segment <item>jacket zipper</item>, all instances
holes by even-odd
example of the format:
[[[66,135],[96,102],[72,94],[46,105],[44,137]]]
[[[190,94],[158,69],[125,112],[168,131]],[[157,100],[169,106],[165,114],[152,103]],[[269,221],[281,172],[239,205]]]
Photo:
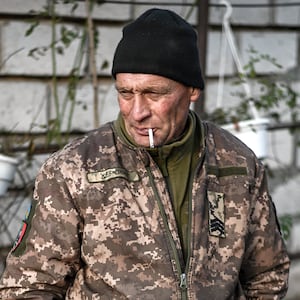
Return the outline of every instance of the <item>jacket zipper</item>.
[[[189,266],[190,258],[190,254],[191,248],[190,250],[192,219],[192,200],[189,203],[188,209],[189,209],[188,233],[188,253],[186,261],[185,271],[181,266],[177,249],[176,248],[175,242],[169,229],[167,217],[166,217],[164,208],[157,190],[151,170],[149,166],[146,167],[150,180],[151,185],[154,191],[165,228],[172,248],[173,256],[175,260],[177,271],[179,275],[179,286],[181,290],[181,300],[188,300],[188,295],[187,291],[188,291],[187,277]],[[193,180],[190,181],[192,186],[195,177],[196,172],[203,163],[205,159],[205,150],[201,156],[200,161],[197,165],[193,173]],[[202,139],[201,144],[203,145],[206,143],[204,142],[206,133],[205,128],[201,125],[201,131]],[[189,191],[192,195],[192,187],[190,187]],[[193,197],[190,194],[190,200]]]
[[[172,250],[174,259],[175,259],[176,267],[178,274],[180,274],[179,277],[178,282],[179,280],[179,286],[181,290],[181,299],[184,300],[188,299],[187,292],[187,277],[185,271],[182,270],[178,253],[176,246],[168,225],[168,221],[165,212],[164,208],[155,185],[152,173],[149,167],[147,167],[147,171],[150,179],[151,185],[154,191],[155,195],[163,221]]]
[[[188,288],[187,279],[188,269],[189,271],[190,254],[191,248],[190,250],[191,241],[192,229],[192,188],[196,172],[201,165],[203,164],[205,156],[202,154],[200,161],[194,171],[193,174],[192,180],[190,180],[190,184],[189,189],[190,196],[189,199],[191,199],[189,202],[188,207],[189,214],[188,225],[188,233],[187,237],[188,241],[187,240],[188,247],[188,251],[186,260],[185,271],[181,272],[180,279],[180,286],[182,293],[182,299],[188,299],[187,288]]]

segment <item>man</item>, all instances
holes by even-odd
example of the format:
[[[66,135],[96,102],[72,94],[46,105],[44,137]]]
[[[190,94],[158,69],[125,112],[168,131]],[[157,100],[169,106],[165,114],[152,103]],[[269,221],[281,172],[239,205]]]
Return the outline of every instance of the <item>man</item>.
[[[268,191],[264,167],[247,147],[227,132],[209,123],[203,122],[189,109],[191,103],[197,100],[204,86],[199,65],[196,33],[191,26],[175,13],[167,10],[151,9],[142,14],[138,19],[124,28],[122,38],[115,52],[112,73],[116,80],[120,113],[118,119],[74,141],[48,159],[37,176],[33,205],[23,235],[9,254],[6,269],[2,278],[0,294],[1,299],[216,299],[281,299],[286,293],[289,268],[289,260],[278,227],[274,208]]]

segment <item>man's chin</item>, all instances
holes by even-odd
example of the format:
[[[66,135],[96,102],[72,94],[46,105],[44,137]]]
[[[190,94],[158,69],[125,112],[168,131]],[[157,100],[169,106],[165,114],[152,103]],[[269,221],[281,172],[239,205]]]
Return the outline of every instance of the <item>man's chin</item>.
[[[147,138],[139,138],[141,137],[136,138],[132,137],[132,140],[136,146],[146,148],[150,147],[149,139]]]
[[[135,142],[137,146],[145,148],[150,148],[150,145],[148,141],[148,143],[142,142]]]

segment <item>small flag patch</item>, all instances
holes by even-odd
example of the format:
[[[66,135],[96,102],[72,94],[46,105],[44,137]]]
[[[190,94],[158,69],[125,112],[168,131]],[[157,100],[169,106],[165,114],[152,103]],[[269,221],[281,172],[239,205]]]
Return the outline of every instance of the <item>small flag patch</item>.
[[[25,243],[24,246],[20,246],[24,240],[25,241],[28,234],[28,232],[31,226],[31,220],[34,214],[35,208],[35,202],[33,202],[29,207],[25,214],[21,228],[19,231],[12,248],[12,252],[14,256],[17,256],[22,253],[25,249]]]

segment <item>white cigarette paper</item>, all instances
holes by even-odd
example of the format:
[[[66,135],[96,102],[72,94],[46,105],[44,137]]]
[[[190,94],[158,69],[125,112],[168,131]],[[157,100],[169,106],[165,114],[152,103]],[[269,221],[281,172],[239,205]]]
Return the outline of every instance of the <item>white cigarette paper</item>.
[[[153,129],[151,128],[148,129],[149,137],[149,142],[150,148],[154,148],[154,142]]]

